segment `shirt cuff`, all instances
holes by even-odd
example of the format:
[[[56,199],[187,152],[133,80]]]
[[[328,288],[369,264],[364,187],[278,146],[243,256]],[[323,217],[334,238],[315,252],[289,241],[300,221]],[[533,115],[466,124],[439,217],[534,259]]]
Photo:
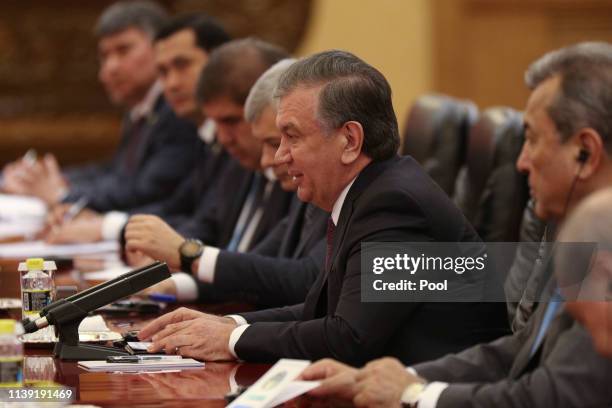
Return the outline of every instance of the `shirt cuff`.
[[[110,241],[108,240],[117,241],[121,238],[120,237],[121,231],[128,219],[128,214],[121,212],[116,211],[112,211],[104,214],[102,224],[102,229],[101,233],[103,240]]]
[[[450,384],[443,382],[433,382],[427,384],[423,390],[419,398],[418,405],[419,408],[435,408],[437,404],[439,398],[441,394]]]
[[[198,289],[197,284],[191,275],[183,272],[173,273],[170,279],[173,281],[176,287],[177,295],[177,301],[184,302],[195,301],[198,297]]]
[[[230,352],[234,358],[239,359],[235,351],[235,347],[241,336],[244,332],[250,325],[248,324],[242,324],[235,328],[232,332],[230,336],[229,343],[228,347]],[[231,315],[227,317],[231,317],[235,319],[236,315]]]
[[[233,319],[239,327],[240,326],[247,325],[248,323],[244,317],[240,315],[236,315],[235,314],[231,315],[227,315],[224,317],[228,317]]]
[[[197,273],[197,278],[201,281],[207,283],[213,283],[214,279],[216,264],[220,249],[215,247],[205,246],[203,252],[201,256]]]

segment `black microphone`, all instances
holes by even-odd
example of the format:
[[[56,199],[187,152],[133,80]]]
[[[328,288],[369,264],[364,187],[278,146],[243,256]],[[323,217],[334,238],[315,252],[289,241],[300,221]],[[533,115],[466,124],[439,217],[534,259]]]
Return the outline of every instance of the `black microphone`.
[[[126,278],[163,263],[158,260],[153,263],[145,266],[125,273],[117,277],[84,290],[80,292],[63,299],[59,299],[46,306],[36,315],[34,315],[23,318],[22,325],[25,328],[31,321],[35,321],[45,316],[48,312],[50,310],[67,302],[71,302],[81,297],[113,284]]]
[[[112,280],[93,287],[65,299],[61,302],[55,302],[46,310],[45,315],[26,323],[24,327],[25,333],[31,333],[47,326],[71,322],[85,317],[88,313],[117,300],[134,294],[170,277],[170,272],[165,262],[157,262],[150,265],[122,275]]]

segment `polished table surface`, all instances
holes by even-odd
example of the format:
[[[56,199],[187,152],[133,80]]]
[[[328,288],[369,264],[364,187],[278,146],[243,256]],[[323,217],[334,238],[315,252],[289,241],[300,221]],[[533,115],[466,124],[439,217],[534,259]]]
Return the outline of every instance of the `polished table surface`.
[[[26,381],[52,381],[75,389],[76,393],[75,403],[111,407],[220,407],[227,405],[223,397],[230,391],[232,385],[248,386],[255,382],[270,366],[266,364],[236,363],[206,363],[204,368],[162,373],[110,373],[88,372],[78,367],[76,362],[61,361],[52,357],[52,350],[48,348],[37,348],[27,347],[25,352],[24,375]],[[19,289],[19,275],[17,271],[18,260],[0,259],[0,298],[18,298],[20,294]],[[105,319],[110,329],[121,333],[139,328],[156,316],[120,315],[104,315]],[[80,280],[74,270],[68,270],[57,273],[56,284],[76,284],[82,289],[87,283]],[[218,314],[236,312],[245,305],[226,305],[202,305],[199,309]],[[3,310],[4,317],[20,318],[20,310]]]

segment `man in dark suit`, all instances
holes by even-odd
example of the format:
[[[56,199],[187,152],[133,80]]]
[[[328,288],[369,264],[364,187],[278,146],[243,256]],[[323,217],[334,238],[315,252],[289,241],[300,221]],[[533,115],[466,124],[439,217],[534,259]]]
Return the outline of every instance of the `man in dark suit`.
[[[277,224],[257,246],[245,253],[226,250],[207,245],[199,259],[194,261],[192,268],[193,279],[185,279],[184,274],[174,274],[172,279],[154,287],[154,291],[178,295],[180,301],[194,301],[197,294],[197,301],[206,302],[217,300],[238,300],[268,307],[290,305],[303,302],[309,289],[314,281],[324,257],[325,247],[323,239],[326,229],[328,213],[310,204],[302,202],[295,197],[287,216]],[[280,183],[283,190],[293,193],[297,188],[288,174],[286,164],[275,164],[274,157],[281,139],[280,132],[276,126],[276,102],[273,93],[280,76],[295,60],[285,59],[276,64],[264,73],[252,87],[245,104],[245,118],[251,125],[253,136],[262,142],[261,168]]]
[[[550,278],[546,287],[551,297],[538,305],[533,315],[521,330],[490,343],[479,345],[437,360],[416,365],[409,371],[396,359],[383,359],[370,363],[360,371],[332,361],[322,361],[309,368],[303,376],[306,380],[326,379],[321,387],[312,393],[320,396],[333,395],[352,400],[357,406],[397,406],[401,403],[411,407],[543,407],[563,407],[610,406],[612,402],[610,383],[612,362],[597,354],[587,331],[564,310],[564,301],[567,297],[567,279],[561,274],[558,279]],[[610,159],[612,134],[608,123],[612,112],[612,45],[605,43],[584,43],[551,52],[538,60],[527,71],[526,80],[532,90],[524,115],[526,139],[517,162],[518,169],[529,172],[529,182],[537,216],[544,219],[559,218],[572,209],[587,195],[612,185],[612,163]],[[587,225],[606,228],[594,217]],[[565,240],[572,241],[581,238],[571,236]],[[579,229],[586,231],[584,222]]]
[[[197,139],[191,125],[177,118],[162,96],[160,83],[156,82],[157,75],[153,47],[153,36],[166,19],[166,13],[152,2],[118,2],[104,11],[96,26],[100,64],[99,78],[113,103],[128,110],[124,120],[121,140],[118,150],[109,163],[70,169],[62,174],[53,155],[46,155],[41,162],[31,165],[19,166],[18,171],[5,173],[5,188],[13,184],[21,185],[17,192],[38,196],[51,205],[85,198],[89,208],[97,211],[126,210],[151,202],[166,199],[190,170],[195,158],[194,147]]]
[[[222,26],[213,19],[201,13],[181,15],[168,21],[157,31],[154,42],[156,64],[159,72],[159,78],[165,98],[175,114],[191,123],[193,134],[199,133],[199,137],[194,148],[196,160],[190,174],[185,176],[180,184],[172,194],[164,200],[133,208],[128,212],[115,211],[103,214],[94,214],[88,211],[68,222],[63,222],[63,208],[56,210],[54,217],[57,221],[46,237],[47,241],[55,243],[95,241],[101,239],[109,240],[118,238],[128,219],[130,213],[148,213],[160,215],[171,225],[180,230],[180,226],[188,223],[190,218],[208,201],[213,200],[211,192],[228,159],[227,153],[215,139],[213,122],[206,121],[196,99],[196,84],[212,50],[231,39]]]
[[[204,204],[205,211],[199,216],[194,218],[178,233],[158,217],[149,215],[138,215],[131,218],[126,228],[126,249],[141,252],[153,258],[165,260],[172,269],[191,270],[191,264],[198,259],[204,249],[204,244],[241,252],[251,249],[264,238],[267,234],[287,213],[292,195],[284,191],[276,180],[270,180],[265,177],[260,166],[262,146],[260,141],[252,136],[250,127],[244,118],[243,107],[250,88],[260,75],[274,63],[286,56],[285,52],[274,46],[255,39],[233,40],[212,52],[199,80],[198,93],[205,116],[215,123],[218,140],[233,158],[219,177],[214,199]]]
[[[285,308],[264,310],[231,317],[218,317],[182,309],[158,318],[139,333],[142,339],[153,339],[152,351],[164,350],[207,360],[241,359],[251,361],[274,361],[280,357],[313,359],[324,356],[332,356],[357,365],[375,356],[390,354],[409,362],[444,354],[488,338],[492,323],[487,311],[478,304],[428,303],[378,303],[361,301],[361,266],[361,242],[411,241],[472,242],[479,239],[459,211],[413,159],[397,157],[399,134],[389,85],[381,73],[350,53],[330,50],[295,62],[281,77],[277,90],[280,99],[276,121],[281,133],[281,143],[276,154],[277,162],[286,164],[298,187],[298,197],[331,213],[328,228],[325,265],[303,303]],[[498,315],[505,320],[503,306]]]

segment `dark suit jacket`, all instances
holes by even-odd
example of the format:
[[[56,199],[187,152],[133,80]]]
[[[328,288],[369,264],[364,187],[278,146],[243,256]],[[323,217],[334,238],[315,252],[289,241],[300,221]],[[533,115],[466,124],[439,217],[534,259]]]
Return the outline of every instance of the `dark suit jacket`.
[[[192,219],[200,219],[210,204],[215,201],[215,194],[216,186],[222,176],[223,172],[229,161],[229,156],[226,150],[216,141],[209,145],[200,140],[197,144],[197,159],[189,176],[180,184],[172,195],[167,200],[136,209],[130,213],[146,213],[158,215],[180,233],[188,232]]]
[[[305,225],[305,213],[310,204],[302,203],[295,196],[289,213],[250,253],[239,253],[222,250],[219,254],[216,263],[214,284],[199,283],[199,301],[223,300],[244,301],[263,307],[291,305],[303,302],[323,263],[325,255],[325,246],[324,237],[329,214],[315,207],[309,223]]]
[[[130,135],[128,121],[124,121],[122,140],[114,157],[109,165],[69,170],[66,174],[70,182],[70,190],[65,202],[75,201],[84,195],[89,200],[88,207],[101,212],[113,210],[127,211],[150,203],[167,199],[173,192],[177,186],[191,171],[196,155],[195,147],[198,140],[196,128],[189,122],[179,119],[160,95],[151,115],[147,118],[142,131],[142,139],[134,154],[134,170],[127,169],[125,164]]]
[[[512,335],[503,337],[493,342],[476,346],[454,355],[450,355],[434,361],[413,366],[418,374],[430,381],[442,381],[452,383],[441,394],[437,404],[438,408],[511,407],[612,407],[612,388],[610,382],[612,371],[612,361],[597,354],[593,347],[592,340],[587,331],[562,310],[551,323],[543,341],[534,355],[530,357],[531,349],[542,322],[547,303],[541,303],[527,325]]]
[[[415,362],[456,351],[499,334],[496,329],[506,324],[504,305],[433,303],[361,303],[361,242],[439,241],[444,242],[477,241],[478,237],[460,212],[411,157],[395,157],[384,162],[372,163],[361,172],[347,194],[334,235],[331,269],[320,273],[303,304],[289,307],[242,314],[251,325],[246,329],[234,347],[239,358],[249,361],[273,361],[282,357],[314,360],[328,356],[356,366],[383,355],[392,355],[406,362]]]
[[[217,184],[214,193],[214,199],[202,204],[202,211],[198,210],[198,214],[187,224],[183,224],[179,230],[185,237],[194,237],[202,240],[205,244],[222,248],[226,247],[230,243],[234,229],[256,173],[243,169],[237,161],[229,159]],[[264,208],[264,212],[251,241],[249,249],[257,245],[278,222],[287,214],[292,195],[282,190],[279,183],[275,182],[267,202]]]

